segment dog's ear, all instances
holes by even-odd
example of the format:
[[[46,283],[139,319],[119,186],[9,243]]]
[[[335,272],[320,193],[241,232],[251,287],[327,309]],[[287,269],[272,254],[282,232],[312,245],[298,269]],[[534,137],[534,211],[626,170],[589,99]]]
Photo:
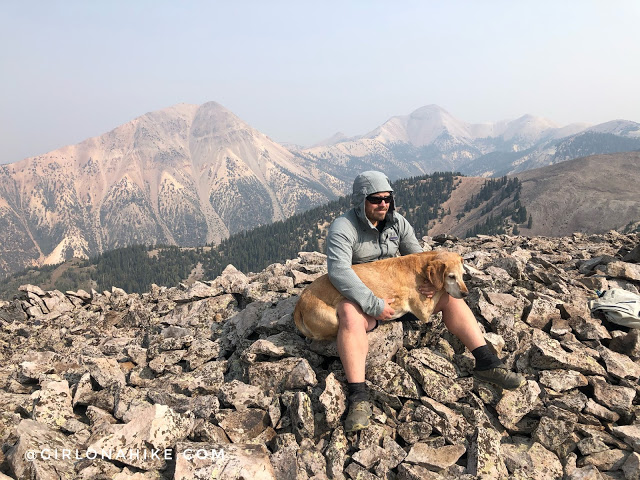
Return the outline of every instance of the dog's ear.
[[[432,261],[427,267],[425,271],[426,279],[431,283],[432,283],[437,290],[440,290],[444,288],[444,282],[445,264],[440,261]]]

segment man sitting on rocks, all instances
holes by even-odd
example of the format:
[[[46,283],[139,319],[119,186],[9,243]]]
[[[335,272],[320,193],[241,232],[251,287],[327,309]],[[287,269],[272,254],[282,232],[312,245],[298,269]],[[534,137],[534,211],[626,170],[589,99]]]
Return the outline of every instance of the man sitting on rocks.
[[[345,431],[352,432],[369,427],[372,410],[365,382],[365,363],[368,351],[367,332],[377,327],[378,322],[390,319],[395,314],[387,299],[377,298],[373,293],[356,275],[350,265],[422,251],[411,225],[403,216],[394,211],[393,191],[385,174],[375,171],[368,171],[356,176],[353,186],[353,208],[333,221],[328,232],[326,248],[329,279],[337,290],[347,298],[338,305],[339,327],[337,337],[337,347],[346,376],[349,390],[349,411],[345,423]],[[433,313],[442,312],[444,324],[472,353],[476,361],[474,373],[476,377],[506,389],[514,389],[525,383],[525,378],[506,369],[500,360],[487,346],[473,313],[462,299],[455,299],[444,292]],[[434,293],[433,285],[426,284],[419,287],[419,292],[431,298]]]

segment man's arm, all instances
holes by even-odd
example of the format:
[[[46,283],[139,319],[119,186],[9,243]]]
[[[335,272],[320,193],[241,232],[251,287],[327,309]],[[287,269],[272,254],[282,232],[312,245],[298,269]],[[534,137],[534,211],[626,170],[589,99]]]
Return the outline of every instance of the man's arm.
[[[400,241],[399,246],[400,255],[404,255],[422,252],[423,250],[416,237],[414,229],[408,221],[403,216],[397,215]]]
[[[372,292],[360,279],[351,268],[352,264],[353,246],[356,240],[348,228],[340,228],[340,218],[333,223],[328,233],[326,250],[329,280],[339,292],[348,299],[358,304],[362,308],[363,312],[375,318],[381,314],[385,306],[384,300],[377,297]]]

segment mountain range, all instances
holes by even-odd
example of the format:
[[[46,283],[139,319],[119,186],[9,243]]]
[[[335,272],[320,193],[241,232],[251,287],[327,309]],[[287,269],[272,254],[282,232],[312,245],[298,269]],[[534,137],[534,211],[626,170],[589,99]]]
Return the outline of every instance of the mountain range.
[[[29,265],[55,263],[71,257],[87,257],[122,246],[137,244],[160,244],[190,246],[218,243],[229,235],[283,219],[346,194],[357,171],[379,168],[395,179],[439,171],[459,171],[467,175],[492,176],[514,173],[587,155],[640,149],[640,124],[623,119],[594,126],[579,124],[560,127],[547,120],[527,115],[511,121],[482,124],[463,123],[435,104],[418,109],[409,115],[393,117],[370,133],[349,139],[340,133],[310,148],[280,145],[213,101],[199,106],[183,104],[143,115],[103,135],[35,157],[0,166],[0,273],[15,271]]]

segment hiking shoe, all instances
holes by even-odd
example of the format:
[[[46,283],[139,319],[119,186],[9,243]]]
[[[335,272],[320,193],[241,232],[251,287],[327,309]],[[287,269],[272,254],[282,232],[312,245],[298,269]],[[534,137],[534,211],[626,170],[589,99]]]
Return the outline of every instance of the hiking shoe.
[[[503,367],[497,367],[492,369],[482,370],[474,370],[473,374],[476,378],[495,385],[504,389],[511,390],[516,389],[526,383],[526,378],[520,374],[512,372]]]
[[[370,417],[373,413],[371,404],[367,401],[360,401],[352,404],[349,410],[345,423],[345,432],[355,432],[367,428],[370,424]]]

